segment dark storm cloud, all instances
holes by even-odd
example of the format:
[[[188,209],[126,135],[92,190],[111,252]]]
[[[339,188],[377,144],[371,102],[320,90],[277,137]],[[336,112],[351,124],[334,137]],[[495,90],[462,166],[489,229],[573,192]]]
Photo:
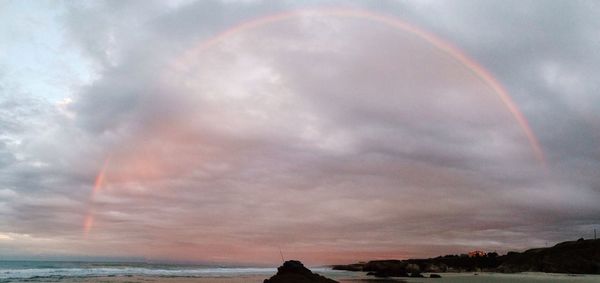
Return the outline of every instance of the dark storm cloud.
[[[0,240],[0,249],[14,253],[55,252],[65,248],[72,254],[96,253],[110,255],[206,260],[275,261],[274,243],[313,262],[352,261],[351,250],[363,258],[389,256],[417,256],[464,252],[475,247],[502,251],[578,237],[598,223],[600,193],[598,131],[598,84],[591,75],[598,72],[598,6],[593,2],[561,1],[550,2],[504,1],[307,3],[202,1],[169,5],[158,2],[111,1],[99,3],[71,3],[62,19],[71,39],[96,65],[97,78],[73,97],[73,101],[58,105],[27,101],[0,87],[0,100],[0,232],[12,240]],[[207,38],[248,19],[298,7],[339,5],[364,8],[391,15],[429,30],[454,43],[492,72],[504,84],[531,123],[547,154],[551,176],[547,176],[535,162],[521,130],[493,95],[469,72],[456,66],[450,57],[427,51],[427,45],[408,35],[396,34],[373,22],[321,19],[280,23],[239,35],[213,49],[185,58],[183,54]],[[111,159],[105,187],[91,200],[93,180],[107,157]],[[90,210],[96,221],[87,241],[82,235],[82,222]]]

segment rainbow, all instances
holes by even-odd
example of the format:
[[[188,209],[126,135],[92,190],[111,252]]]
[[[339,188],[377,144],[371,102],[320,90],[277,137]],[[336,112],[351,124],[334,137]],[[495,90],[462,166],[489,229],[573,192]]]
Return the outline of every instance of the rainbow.
[[[204,41],[187,51],[179,59],[174,61],[172,67],[176,69],[181,69],[190,59],[194,55],[210,48],[232,35],[275,23],[313,14],[323,16],[350,18],[355,18],[374,21],[402,31],[408,32],[419,37],[453,58],[491,88],[514,118],[524,133],[533,151],[534,156],[545,169],[547,164],[544,152],[537,138],[527,120],[507,91],[497,79],[487,70],[480,64],[450,43],[433,34],[408,23],[392,17],[365,10],[342,8],[319,8],[317,9],[305,9],[289,11],[279,13],[265,16],[247,21],[230,28]]]
[[[110,157],[109,157],[104,160],[102,167],[100,171],[97,175],[95,179],[94,186],[91,194],[88,200],[88,209],[84,221],[83,228],[84,236],[88,235],[93,225],[94,219],[93,206],[92,206],[95,196],[98,194],[105,184],[106,171],[109,165]]]
[[[547,164],[544,151],[525,116],[520,110],[508,92],[496,78],[480,64],[453,45],[440,37],[408,23],[393,17],[369,11],[352,8],[313,8],[311,9],[302,9],[277,13],[249,20],[236,25],[200,43],[189,49],[176,59],[171,62],[168,69],[180,70],[184,69],[187,62],[197,54],[207,50],[233,35],[259,28],[268,25],[301,17],[313,15],[335,17],[363,19],[383,24],[401,31],[410,33],[424,40],[443,53],[451,57],[467,69],[493,90],[503,105],[513,117],[521,129],[529,143],[535,158],[547,172]],[[107,159],[97,176],[90,199],[93,201],[94,197],[104,184],[106,171],[109,160]],[[93,224],[93,215],[90,209],[84,221],[84,231],[87,236]]]

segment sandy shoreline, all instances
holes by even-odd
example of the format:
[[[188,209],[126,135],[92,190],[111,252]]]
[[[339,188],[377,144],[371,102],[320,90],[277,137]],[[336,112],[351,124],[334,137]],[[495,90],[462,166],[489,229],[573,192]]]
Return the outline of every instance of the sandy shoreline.
[[[77,282],[100,283],[142,283],[153,282],[176,283],[261,283],[270,276],[258,275],[253,275],[251,276],[227,277],[160,277],[138,276],[101,277],[75,278],[68,278],[62,279],[57,282]],[[360,278],[363,276],[356,276],[359,278],[334,278],[341,283],[362,282],[406,282],[402,280],[388,279]]]
[[[107,283],[135,283],[154,282],[177,283],[192,283],[196,282],[209,283],[239,283],[246,282],[251,283],[258,282],[262,283],[266,276],[253,275],[255,276],[226,277],[160,277],[136,276],[105,277],[75,278],[62,280],[59,282],[91,282],[98,283],[102,282]]]
[[[448,283],[474,283],[483,282],[506,283],[539,283],[543,282],[570,283],[574,282],[587,283],[600,282],[600,275],[577,275],[534,273],[509,274],[489,273],[481,273],[477,275],[473,273],[442,273],[443,278],[439,279],[421,278],[404,278],[380,279],[372,277],[368,277],[363,273],[357,273],[356,276],[328,276],[341,283],[374,282],[406,282],[410,283],[425,282]],[[80,277],[64,278],[56,280],[27,280],[27,282],[66,282],[111,283],[144,283],[153,282],[176,283],[261,283],[270,276],[260,275],[245,275],[247,276],[225,277],[189,277],[133,276],[95,277]]]

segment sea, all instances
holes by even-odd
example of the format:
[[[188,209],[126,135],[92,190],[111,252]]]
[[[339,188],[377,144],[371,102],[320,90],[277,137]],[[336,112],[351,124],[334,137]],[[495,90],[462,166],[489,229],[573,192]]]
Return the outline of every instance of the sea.
[[[0,261],[0,283],[13,282],[56,282],[137,283],[157,282],[174,283],[199,282],[204,283],[240,283],[244,282],[259,283],[276,273],[276,267],[240,267],[218,266],[186,265],[146,263],[100,262],[50,261]],[[473,283],[477,282],[502,283],[515,282],[519,283],[548,282],[563,282],[600,283],[600,275],[579,275],[536,273],[505,274],[489,273],[442,273],[442,279],[422,278],[405,278],[377,279],[360,272],[338,271],[325,267],[310,267],[312,271],[343,283],[358,282],[428,282],[451,283]]]

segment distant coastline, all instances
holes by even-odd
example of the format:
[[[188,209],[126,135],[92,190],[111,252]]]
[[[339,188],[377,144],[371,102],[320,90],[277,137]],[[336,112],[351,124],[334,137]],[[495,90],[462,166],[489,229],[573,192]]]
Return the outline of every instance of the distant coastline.
[[[534,272],[580,274],[600,274],[600,240],[580,240],[559,243],[551,247],[530,249],[523,252],[509,252],[503,256],[493,252],[488,253],[477,251],[469,254],[440,256],[433,258],[399,260],[395,259],[385,260],[376,260],[352,264],[331,266],[334,270],[361,271],[377,277],[417,277],[422,273],[469,272],[494,272],[505,273]]]

